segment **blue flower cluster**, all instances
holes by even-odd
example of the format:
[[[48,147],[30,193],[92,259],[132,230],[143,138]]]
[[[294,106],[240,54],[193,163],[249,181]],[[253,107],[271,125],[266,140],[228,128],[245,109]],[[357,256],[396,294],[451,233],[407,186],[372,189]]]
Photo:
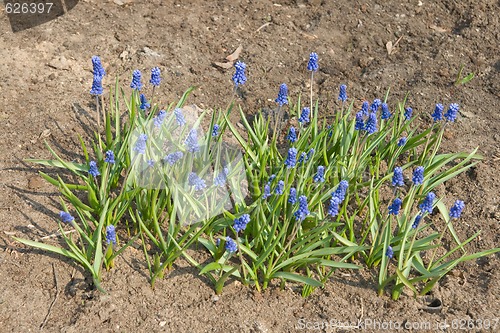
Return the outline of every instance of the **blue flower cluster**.
[[[102,95],[103,91],[102,82],[102,80],[105,75],[106,74],[101,62],[100,58],[97,56],[93,56],[92,58],[93,70],[93,80],[92,87],[90,93],[92,95]]]
[[[294,213],[294,215],[297,221],[301,222],[302,221],[310,214],[310,211],[308,209],[307,197],[305,195],[301,195],[298,200],[299,202],[299,206],[298,210]]]
[[[185,141],[185,145],[188,147],[188,151],[192,153],[195,153],[200,151],[200,148],[198,144],[197,134],[197,130],[194,128],[192,129],[191,129]]]
[[[338,100],[343,101],[341,102],[346,102],[348,97],[347,98],[347,94],[346,90],[347,88],[345,84],[341,84],[343,85],[340,85],[339,92]]]
[[[280,86],[278,96],[275,101],[280,107],[284,105],[284,104],[288,104],[288,88],[286,84],[284,83],[283,82]]]
[[[460,200],[456,200],[454,204],[451,208],[449,214],[450,217],[453,218],[458,218],[460,217],[462,212],[465,207],[465,206],[464,202]]]
[[[414,173],[413,171],[412,181],[414,184],[415,185],[420,185],[423,183],[424,179],[424,167],[422,166],[417,166],[419,167],[415,168]]]
[[[59,216],[62,222],[65,223],[72,223],[70,222],[74,221],[74,217],[70,214],[66,212],[62,211],[60,211]]]
[[[306,107],[304,107],[301,112],[301,114],[298,120],[298,122],[304,125],[310,122],[310,108]]]
[[[171,153],[166,156],[163,160],[166,164],[167,163],[172,166],[173,165],[184,156],[182,151],[176,151],[178,152]]]
[[[161,127],[167,115],[166,111],[164,110],[160,110],[157,116],[154,117],[154,126],[157,128]]]
[[[295,187],[291,187],[289,192],[288,203],[292,204],[292,205],[296,203],[297,201],[297,192]]]
[[[389,245],[386,251],[385,255],[390,259],[392,259],[394,255],[394,253],[393,248]]]
[[[297,154],[297,149],[295,148],[291,148],[288,150],[288,154],[286,159],[284,163],[287,168],[294,168],[296,164]]]
[[[401,210],[402,201],[400,198],[396,198],[393,202],[389,207],[388,210],[389,214],[396,215],[400,214],[399,213],[400,208]]]
[[[313,51],[310,55],[307,67],[308,72],[309,71],[317,71],[319,66],[318,65],[318,54],[314,52]]]
[[[234,230],[238,233],[241,231],[245,230],[245,229],[247,225],[250,221],[250,217],[249,214],[244,214],[238,218],[234,219],[234,225],[233,223]]]
[[[231,237],[227,236],[225,242],[225,247],[226,251],[230,253],[234,253],[237,252],[238,248],[236,243]]]
[[[151,78],[149,82],[154,86],[156,87],[160,85],[161,79],[160,74],[161,76],[161,72],[159,68],[158,67],[154,67],[151,71]]]
[[[220,126],[218,124],[214,124],[213,126],[212,133],[212,137],[217,137],[219,135],[220,131]]]
[[[135,145],[133,150],[139,153],[140,154],[145,154],[146,150],[146,142],[148,138],[149,137],[145,134],[141,134],[138,138]]]
[[[213,184],[218,187],[224,187],[226,183],[228,174],[229,174],[229,170],[228,167],[224,167],[222,171],[218,173],[218,174],[215,178]]]
[[[318,165],[317,172],[313,178],[314,182],[323,182],[325,181],[324,174],[325,170],[324,166],[319,166]]]
[[[285,192],[284,191],[285,184],[283,180],[280,180],[278,183],[278,184],[275,190],[275,194],[280,195],[281,195]]]
[[[291,127],[289,130],[289,131],[286,138],[288,140],[292,143],[296,142],[297,140],[297,136],[295,127]]]
[[[138,70],[134,70],[132,76],[132,81],[130,85],[131,88],[135,90],[140,91],[142,87],[141,78],[142,75],[140,71]]]
[[[111,164],[114,164],[115,162],[115,156],[113,151],[111,150],[109,150],[105,152],[105,157],[104,162]]]
[[[332,197],[330,200],[330,204],[328,210],[328,215],[332,216],[333,217],[337,216],[339,212],[340,206],[345,199],[345,198],[349,184],[346,180],[342,180],[338,185],[336,190],[332,193]]]
[[[116,232],[115,227],[114,225],[110,225],[106,227],[106,237],[105,235],[106,240],[106,244],[109,245],[111,243],[114,245],[116,245]]]
[[[430,214],[432,213],[433,208],[433,204],[436,196],[433,192],[429,192],[426,196],[423,202],[419,205],[419,209],[421,210],[422,214],[426,212]]]
[[[392,185],[397,187],[398,186],[402,186],[404,185],[404,181],[402,169],[401,167],[395,167],[394,170],[392,181]]]
[[[174,110],[174,114],[176,118],[176,121],[179,126],[184,126],[186,123],[186,121],[183,114],[181,109],[179,108],[175,108]]]
[[[145,109],[150,108],[150,103],[148,103],[146,98],[144,94],[140,94],[140,106],[139,106],[141,110],[147,110]]]
[[[242,85],[246,83],[247,79],[245,72],[246,68],[246,64],[240,61],[239,61],[234,64],[235,69],[235,72],[232,78],[232,80],[236,87],[239,85]]]
[[[191,172],[188,177],[188,183],[189,185],[194,187],[195,191],[200,191],[206,188],[206,184],[204,180],[198,176],[195,172]]]
[[[382,110],[381,119],[386,120],[384,119],[389,119],[392,115],[390,111],[387,103],[382,103],[381,108]]]
[[[96,177],[100,175],[100,173],[98,169],[97,164],[95,161],[90,161],[89,166],[89,168],[88,173],[94,177]]]

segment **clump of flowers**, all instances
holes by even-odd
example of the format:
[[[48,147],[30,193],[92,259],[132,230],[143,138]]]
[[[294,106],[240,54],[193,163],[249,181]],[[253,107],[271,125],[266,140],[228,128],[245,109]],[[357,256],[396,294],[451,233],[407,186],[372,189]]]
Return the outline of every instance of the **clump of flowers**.
[[[257,113],[250,123],[243,106],[238,107],[244,134],[227,116],[237,102],[233,95],[229,110],[203,112],[194,122],[183,106],[192,89],[188,90],[177,103],[160,103],[170,106],[161,111],[154,93],[162,81],[159,67],[152,68],[149,83],[142,84],[140,70],[133,71],[129,91],[131,98],[122,103],[102,103],[104,97],[102,82],[105,72],[99,57],[92,57],[93,73],[91,94],[95,95],[97,105],[111,105],[102,112],[106,123],[97,126],[96,139],[88,148],[82,140],[83,153],[80,161],[66,161],[52,150],[55,160],[30,160],[36,163],[64,168],[79,180],[74,183],[66,183],[61,179],[42,174],[45,179],[60,190],[62,199],[58,222],[66,248],[62,249],[48,244],[18,239],[25,244],[66,256],[84,267],[100,290],[101,267],[109,270],[129,244],[140,238],[152,286],[182,256],[214,284],[217,293],[222,292],[226,280],[232,278],[263,291],[275,280],[282,287],[290,281],[302,284],[304,297],[327,283],[339,269],[349,270],[361,268],[355,262],[378,270],[378,290],[381,295],[389,289],[396,300],[404,288],[423,295],[429,292],[438,280],[461,262],[500,251],[496,249],[470,254],[464,249],[471,238],[463,243],[452,230],[452,223],[462,215],[466,203],[457,199],[449,210],[435,193],[435,188],[454,176],[467,170],[481,158],[475,153],[439,153],[445,125],[450,127],[458,116],[459,106],[453,102],[445,113],[443,104],[436,104],[427,128],[414,127],[413,109],[404,103],[388,102],[389,95],[359,104],[348,102],[347,85],[339,86],[339,110],[326,109],[313,101],[315,73],[319,73],[318,54],[312,51],[307,62],[311,80],[310,101],[305,105],[290,95],[287,84],[281,84],[273,106],[275,117],[274,130],[263,113]],[[246,64],[238,60],[231,80],[235,92],[247,82]],[[239,156],[228,150],[226,130],[237,141]],[[285,105],[291,124],[285,130],[277,128]],[[190,252],[204,249],[212,258],[201,264]],[[126,229],[125,240],[117,239],[117,231]],[[74,237],[64,231],[71,228],[80,236]],[[121,95],[117,89],[112,93],[113,101]],[[449,254],[462,252],[455,260]],[[442,246],[444,237],[451,248]],[[436,223],[438,218],[443,218],[445,223]],[[125,115],[120,104],[128,109]],[[76,220],[68,211],[75,212]]]

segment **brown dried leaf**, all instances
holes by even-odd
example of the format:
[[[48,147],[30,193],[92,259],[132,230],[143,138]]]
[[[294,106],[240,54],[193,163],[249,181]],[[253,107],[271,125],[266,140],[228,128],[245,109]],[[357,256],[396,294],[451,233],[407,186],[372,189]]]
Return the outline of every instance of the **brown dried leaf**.
[[[392,41],[388,41],[386,44],[386,48],[389,55],[391,55],[393,50],[393,46]]]
[[[430,27],[428,28],[430,28],[435,31],[437,32],[444,33],[448,31],[447,29],[442,28],[432,24],[428,26]]]
[[[224,63],[218,62],[214,62],[214,65],[220,67],[224,69],[229,69],[233,66],[233,62],[228,62]]]
[[[227,60],[231,62],[235,62],[239,57],[240,54],[242,50],[242,46],[240,45],[234,52],[226,57]]]

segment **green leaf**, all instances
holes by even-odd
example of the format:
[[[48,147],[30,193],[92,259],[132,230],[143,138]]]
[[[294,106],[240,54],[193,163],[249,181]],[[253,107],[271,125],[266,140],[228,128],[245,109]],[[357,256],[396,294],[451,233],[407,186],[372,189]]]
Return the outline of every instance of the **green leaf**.
[[[320,281],[294,273],[288,272],[276,272],[270,277],[273,278],[280,278],[301,283],[314,287],[322,287],[323,285]]]

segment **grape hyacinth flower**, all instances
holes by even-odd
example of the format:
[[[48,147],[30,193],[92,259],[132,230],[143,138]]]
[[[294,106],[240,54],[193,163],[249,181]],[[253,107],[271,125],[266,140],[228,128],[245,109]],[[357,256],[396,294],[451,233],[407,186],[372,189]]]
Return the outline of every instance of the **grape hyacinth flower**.
[[[347,95],[346,88],[347,88],[345,84],[341,84],[340,87],[338,99],[339,100],[343,102],[345,102],[347,99]]]
[[[291,186],[288,199],[288,203],[292,204],[292,205],[296,203],[297,201],[297,193],[296,188],[292,187]]]
[[[244,230],[249,222],[250,222],[250,218],[249,214],[244,214],[238,218],[234,219],[234,224],[233,226],[237,234],[238,233]]]
[[[318,166],[316,175],[313,178],[314,182],[323,182],[325,181],[324,174],[324,166]]]
[[[139,153],[140,154],[145,154],[146,150],[146,143],[148,136],[145,134],[141,134],[138,138],[135,145],[133,150]]]
[[[286,138],[288,140],[292,143],[296,142],[297,140],[296,128],[292,127],[289,130],[289,131]]]
[[[434,121],[435,122],[439,121],[443,119],[443,113],[444,107],[442,104],[438,103],[437,105],[436,103],[435,109],[432,115],[432,117]]]
[[[275,102],[279,104],[280,107],[284,105],[284,104],[288,104],[288,88],[286,84],[285,83],[281,83],[279,91],[278,96],[275,101]]]
[[[307,160],[307,154],[304,152],[302,152],[299,158],[298,163],[300,164],[305,160]]]
[[[283,180],[280,180],[278,183],[278,184],[275,190],[275,194],[280,195],[281,195],[285,192],[284,191],[285,184]]]
[[[102,95],[103,93],[102,81],[102,77],[101,77],[94,75],[93,80],[92,87],[89,94],[97,96],[98,95]]]
[[[330,198],[330,203],[327,214],[333,217],[337,216],[339,212],[339,205],[341,204],[341,200],[336,196],[332,196],[331,200]]]
[[[308,71],[312,71],[314,72],[318,70],[318,54],[314,52],[312,52],[309,57],[307,68]]]
[[[133,72],[132,81],[130,87],[133,89],[140,91],[142,87],[141,78],[141,72],[138,70],[134,70]]]
[[[144,109],[150,108],[150,103],[148,103],[146,98],[144,94],[140,94],[140,103],[141,103],[139,107],[140,107],[141,110],[146,110]]]
[[[421,210],[422,214],[426,212],[430,214],[432,213],[433,207],[433,203],[436,196],[433,192],[429,192],[426,196],[423,202],[419,205],[419,209]]]
[[[186,123],[186,121],[183,114],[181,109],[179,108],[175,108],[174,110],[174,114],[176,118],[176,123],[177,121],[178,126],[184,126]]]
[[[365,125],[365,131],[369,132],[368,133],[368,134],[372,134],[376,132],[377,130],[377,119],[376,114],[377,113],[373,112],[371,113],[370,113]]]
[[[447,121],[454,122],[457,116],[457,114],[459,110],[459,105],[455,103],[451,103],[453,104],[450,104],[449,108],[447,111],[444,115]]]
[[[236,87],[239,85],[242,85],[246,83],[247,79],[245,72],[246,68],[246,64],[240,61],[237,61],[234,66],[235,68],[235,72],[232,78],[232,80]]]
[[[364,112],[360,111],[356,113],[355,128],[355,130],[360,131],[364,130],[364,126],[363,113]]]
[[[160,69],[158,67],[154,67],[151,71],[151,77],[149,82],[155,87],[159,86],[161,81],[161,76],[160,78],[161,73]]]
[[[110,225],[106,227],[106,235],[105,240],[106,238],[106,243],[108,246],[111,242],[114,245],[116,245],[116,232],[115,227],[114,225]]]
[[[419,166],[413,171],[412,181],[414,184],[415,185],[420,185],[423,183],[424,179],[424,168],[423,166]]]
[[[74,221],[74,217],[70,214],[66,212],[62,211],[60,211],[59,216],[62,222],[65,223],[72,223],[70,222]]]
[[[423,214],[418,214],[415,218],[415,219],[411,227],[414,229],[417,229],[420,222],[423,216],[421,215]]]
[[[200,150],[197,139],[197,131],[194,127],[193,129],[191,129],[185,141],[185,145],[188,147],[188,151],[194,153],[199,152]]]
[[[394,255],[394,252],[392,247],[390,246],[389,245],[386,251],[386,254],[385,255],[390,259],[392,259]]]
[[[383,102],[379,99],[374,99],[374,100],[370,107],[370,110],[375,113],[377,112],[382,103]]]
[[[90,161],[89,166],[89,168],[88,173],[94,177],[96,177],[100,175],[100,173],[98,169],[97,164],[95,161]]]
[[[271,189],[269,183],[264,186],[264,192],[262,196],[263,199],[267,199],[270,195],[271,197]]]
[[[305,125],[306,124],[310,122],[310,108],[308,107],[304,107],[301,112],[301,114],[298,120],[298,122]]]
[[[407,138],[406,137],[402,137],[398,140],[397,145],[400,147],[404,146],[406,144],[407,140]]]
[[[404,116],[406,120],[410,120],[411,116],[412,116],[413,110],[411,107],[406,107],[408,108],[405,108]]]
[[[157,116],[154,117],[154,126],[157,128],[161,127],[167,115],[166,111],[161,109]]]
[[[238,250],[236,242],[230,237],[228,236],[227,235],[225,243],[225,247],[226,251],[230,253],[234,253]]]
[[[217,238],[215,242],[215,246],[218,247],[220,246],[221,239],[219,238]]]
[[[173,165],[184,156],[182,151],[176,151],[178,152],[171,153],[166,156],[163,160],[167,163],[172,166]]]
[[[287,168],[294,168],[296,164],[297,153],[297,149],[295,148],[291,148],[288,150],[288,154],[286,159],[284,163]]]
[[[310,212],[308,209],[307,198],[305,195],[301,195],[299,198],[299,206],[298,210],[294,213],[294,215],[298,221],[300,221],[304,220],[306,216],[310,214]]]
[[[217,137],[219,135],[220,127],[218,124],[214,124],[213,126],[212,133],[212,137]]]
[[[276,179],[276,175],[274,174],[273,174],[269,177],[268,182],[268,184],[270,184]]]
[[[205,181],[198,176],[195,172],[191,172],[188,177],[188,183],[189,185],[194,187],[195,191],[200,191],[207,187],[206,186]]]
[[[229,174],[229,169],[226,167],[224,167],[222,171],[215,177],[214,181],[214,185],[218,187],[224,187],[226,183],[227,179],[227,175]]]
[[[94,77],[96,77],[96,76],[102,79],[105,75],[106,74],[101,62],[99,56],[92,56],[93,72]]]
[[[392,179],[392,185],[397,187],[398,186],[404,186],[404,182],[402,168],[400,167],[395,167],[394,169],[394,173]]]
[[[339,182],[339,184],[336,190],[332,193],[332,197],[336,197],[341,201],[339,202],[343,202],[345,198],[347,190],[349,185],[347,180],[343,180]]]
[[[111,164],[114,164],[115,162],[115,156],[113,151],[111,150],[109,150],[105,152],[105,157],[104,162]]]
[[[362,106],[361,111],[363,116],[368,116],[369,112],[370,105],[368,101],[364,101],[362,104]]]
[[[400,198],[396,198],[393,202],[389,207],[389,214],[396,215],[400,214],[399,213],[400,208],[401,210],[402,201]]]
[[[148,166],[152,168],[154,166],[155,162],[153,159],[149,159],[147,162]]]
[[[460,200],[456,200],[454,204],[451,208],[449,214],[450,218],[456,218],[458,219],[461,215],[462,212],[465,207],[465,206],[464,202]]]
[[[381,108],[382,110],[381,119],[389,119],[392,115],[389,110],[388,105],[387,103],[382,103]]]

